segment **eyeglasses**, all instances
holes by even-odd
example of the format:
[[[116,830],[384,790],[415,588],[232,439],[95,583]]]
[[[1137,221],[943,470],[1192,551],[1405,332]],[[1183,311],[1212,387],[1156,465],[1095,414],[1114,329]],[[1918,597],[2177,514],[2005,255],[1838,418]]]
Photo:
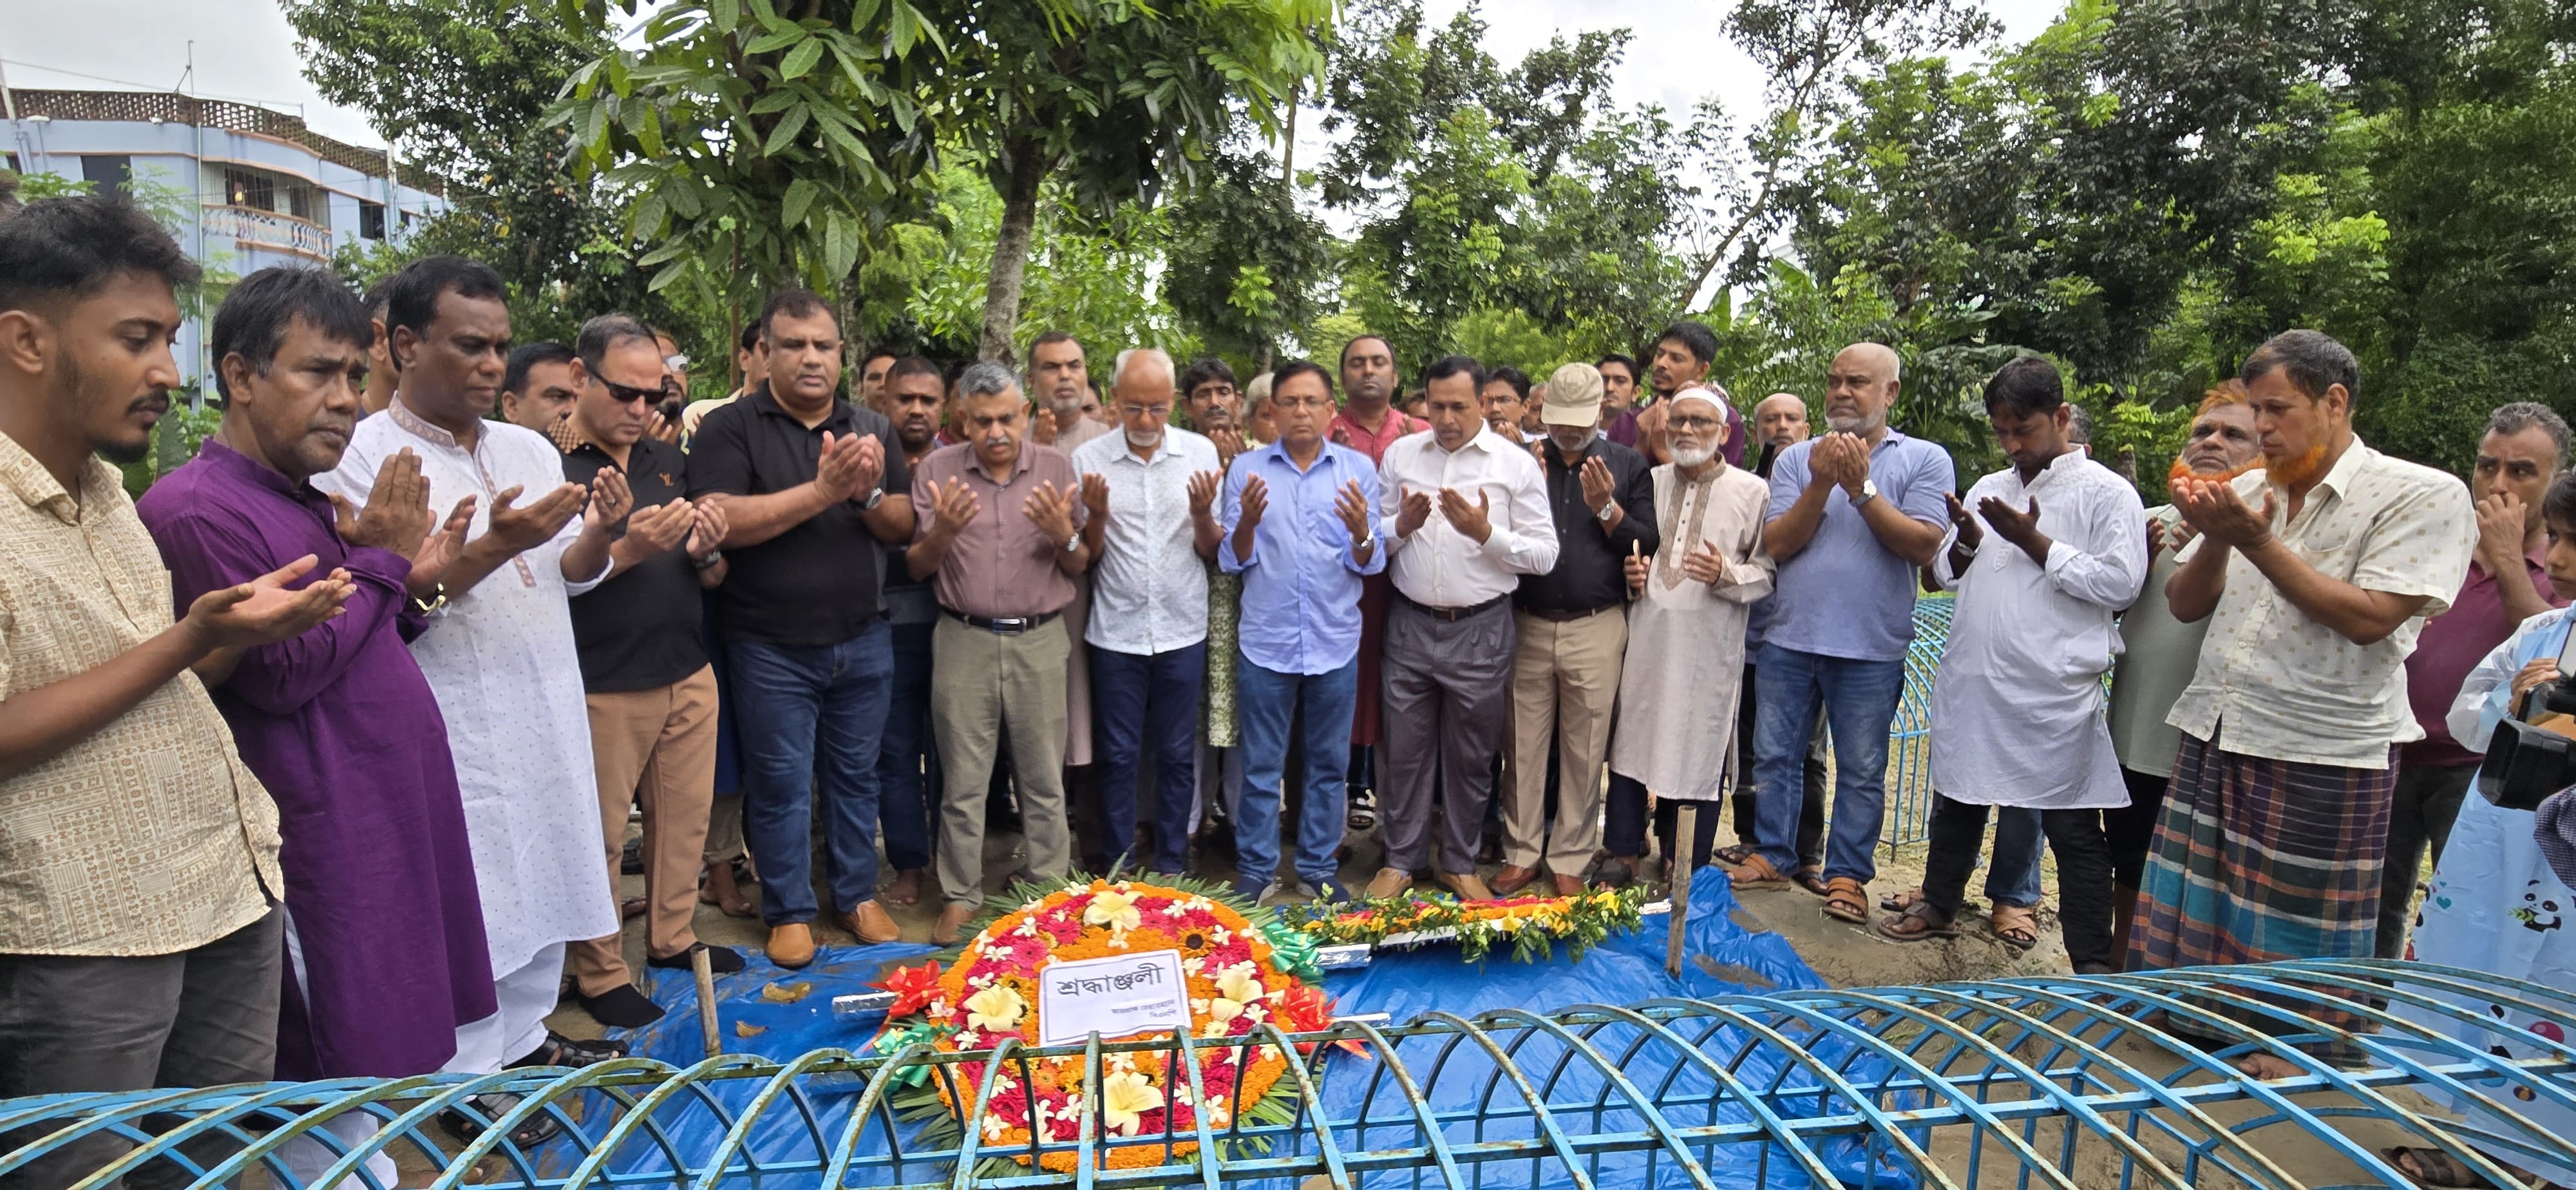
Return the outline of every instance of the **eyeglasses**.
[[[1330,402],[1327,398],[1309,395],[1283,396],[1274,395],[1270,403],[1273,408],[1319,408],[1329,406]]]
[[[662,387],[644,388],[623,385],[598,376],[601,384],[606,388],[612,401],[621,404],[657,401],[666,394]]]
[[[690,357],[683,353],[675,353],[664,358],[665,367],[674,371],[685,371],[691,363]]]
[[[1156,420],[1168,419],[1172,407],[1167,403],[1161,405],[1149,406],[1121,404],[1118,411],[1127,418],[1150,417]]]
[[[1693,415],[1695,416],[1669,416],[1666,421],[1669,428],[1678,430],[1705,431],[1717,429],[1724,424],[1723,419]]]

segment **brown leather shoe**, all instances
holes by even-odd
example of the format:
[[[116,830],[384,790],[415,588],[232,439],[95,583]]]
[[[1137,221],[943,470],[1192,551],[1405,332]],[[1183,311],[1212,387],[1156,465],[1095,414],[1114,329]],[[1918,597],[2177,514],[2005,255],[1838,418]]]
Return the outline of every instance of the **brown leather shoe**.
[[[1539,874],[1538,869],[1507,865],[1500,869],[1491,885],[1492,892],[1498,896],[1512,896],[1536,881]]]
[[[1581,895],[1587,891],[1585,885],[1579,877],[1559,873],[1551,875],[1554,893],[1557,897],[1572,897]]]
[[[945,905],[931,932],[931,943],[944,946],[956,944],[960,939],[963,927],[975,916],[978,907],[972,903],[961,902]]]
[[[765,950],[770,960],[780,967],[792,969],[803,968],[812,962],[816,953],[816,946],[809,926],[802,923],[790,923],[772,927]]]
[[[1495,900],[1495,896],[1474,872],[1456,874],[1443,872],[1436,874],[1437,882],[1454,893],[1463,902],[1476,902]]]
[[[844,922],[861,943],[871,945],[893,942],[900,939],[900,929],[878,902],[872,899],[860,903],[844,916]]]
[[[1406,870],[1394,868],[1380,868],[1366,887],[1366,896],[1373,900],[1397,896],[1410,889],[1413,883],[1413,874]]]

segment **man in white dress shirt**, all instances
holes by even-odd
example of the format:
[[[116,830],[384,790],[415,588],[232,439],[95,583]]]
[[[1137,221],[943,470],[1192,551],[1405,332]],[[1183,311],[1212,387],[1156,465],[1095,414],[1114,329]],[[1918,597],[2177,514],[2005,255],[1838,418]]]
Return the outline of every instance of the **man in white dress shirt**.
[[[381,465],[408,446],[438,508],[475,497],[468,542],[429,599],[429,627],[411,646],[447,723],[483,908],[499,1012],[461,1027],[450,1072],[485,1073],[516,1065],[584,1065],[624,1053],[623,1043],[579,1042],[549,1034],[542,1020],[555,1006],[567,943],[614,934],[622,927],[599,850],[601,827],[587,716],[568,601],[606,578],[612,527],[631,500],[623,478],[606,471],[589,489],[563,481],[562,451],[536,431],[485,419],[503,378],[511,331],[502,279],[486,264],[440,255],[412,263],[391,284],[386,323],[404,380],[391,406],[359,423],[338,468],[311,481],[321,490],[362,508]]]
[[[1376,898],[1401,893],[1427,864],[1440,883],[1467,901],[1492,899],[1475,869],[1477,845],[1493,788],[1492,759],[1502,747],[1517,634],[1510,599],[1523,575],[1548,573],[1560,552],[1542,471],[1528,450],[1493,433],[1483,419],[1479,395],[1487,375],[1474,359],[1453,354],[1425,372],[1429,430],[1405,436],[1389,446],[1380,467],[1382,512],[1392,522],[1388,566],[1397,598],[1388,620],[1382,660],[1387,789],[1381,791],[1379,831],[1386,855],[1367,892]],[[1433,810],[1435,780],[1442,803],[1434,849]]]
[[[1092,554],[1094,613],[1086,628],[1106,845],[1110,856],[1127,858],[1125,867],[1172,875],[1185,872],[1195,780],[1195,745],[1206,665],[1208,602],[1206,560],[1214,557],[1222,530],[1213,509],[1221,476],[1216,447],[1207,437],[1169,424],[1176,392],[1173,363],[1160,349],[1130,349],[1117,356],[1110,393],[1120,432],[1096,435],[1070,452],[1089,514],[1082,530]],[[1139,761],[1149,745],[1154,756],[1156,782],[1151,842],[1141,856],[1128,854],[1135,845]]]
[[[2005,364],[1986,384],[1984,398],[1990,422],[2012,466],[1979,479],[1963,502],[1952,497],[1952,527],[1932,566],[1937,581],[1958,593],[1951,633],[1932,696],[1934,805],[1923,898],[1877,928],[1903,942],[1948,935],[1981,848],[1989,805],[2036,810],[2058,867],[2062,932],[2077,974],[2114,972],[2110,855],[2099,811],[2126,806],[2127,793],[2105,719],[2103,678],[2121,648],[2114,617],[2137,598],[2147,570],[2144,508],[2134,488],[2068,439],[2071,415],[2056,366],[2035,355]],[[2000,876],[2015,877],[2038,858],[2006,854],[2000,837],[1993,867]],[[2010,906],[1997,897],[1997,931],[2019,917],[2025,930],[2031,905]]]

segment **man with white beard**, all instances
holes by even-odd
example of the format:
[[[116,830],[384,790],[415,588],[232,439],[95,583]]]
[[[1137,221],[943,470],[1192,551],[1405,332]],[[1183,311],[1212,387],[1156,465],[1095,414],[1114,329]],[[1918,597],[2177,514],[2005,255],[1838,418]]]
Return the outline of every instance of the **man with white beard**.
[[[1771,590],[1775,566],[1763,543],[1769,487],[1758,475],[1727,464],[1720,453],[1728,432],[1728,407],[1720,394],[1694,384],[1672,395],[1665,418],[1666,444],[1673,461],[1652,469],[1653,517],[1661,532],[1655,553],[1627,558],[1624,577],[1632,599],[1626,659],[1619,687],[1621,718],[1610,767],[1655,794],[1657,831],[1663,855],[1677,859],[1688,846],[1689,862],[1675,864],[1672,879],[1682,881],[1690,868],[1706,862],[1719,815],[1715,804],[1729,792],[1725,759],[1732,747],[1749,609]],[[1681,802],[1710,802],[1687,844],[1676,838],[1676,814]]]
[[[1082,533],[1095,561],[1092,569],[1094,608],[1085,636],[1089,659],[1107,853],[1159,875],[1185,871],[1195,775],[1195,741],[1205,672],[1209,606],[1205,560],[1214,558],[1222,531],[1214,511],[1221,473],[1217,449],[1208,437],[1168,424],[1176,392],[1172,360],[1158,349],[1133,349],[1120,353],[1111,379],[1111,406],[1122,432],[1095,436],[1070,453],[1088,515]],[[1151,845],[1135,856],[1137,775],[1141,757],[1149,745],[1154,755],[1156,781]]]

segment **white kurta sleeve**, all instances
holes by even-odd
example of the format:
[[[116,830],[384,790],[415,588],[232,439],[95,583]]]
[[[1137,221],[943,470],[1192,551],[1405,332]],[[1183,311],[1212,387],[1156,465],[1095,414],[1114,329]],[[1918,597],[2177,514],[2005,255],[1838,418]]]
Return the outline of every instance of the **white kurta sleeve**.
[[[1776,573],[1776,563],[1764,548],[1765,514],[1768,492],[1766,487],[1750,495],[1742,507],[1735,512],[1736,518],[1747,526],[1739,535],[1743,539],[1741,551],[1729,549],[1723,573],[1727,583],[1712,593],[1719,599],[1736,604],[1751,604],[1771,594]]]
[[[2561,639],[2557,629],[2567,621],[2571,613],[2568,609],[2553,609],[2527,619],[2504,642],[2491,651],[2471,670],[2444,719],[2459,746],[2482,753],[2489,747],[2494,731],[2511,712],[2509,704],[2512,678],[2529,659],[2541,655],[2539,635],[2547,640]]]
[[[2065,525],[2068,534],[2051,533],[2052,543],[2043,568],[2051,584],[2070,597],[2120,612],[2135,602],[2142,589],[2148,568],[2144,537],[2144,508],[2134,490],[2123,484],[2103,484],[2084,490]]]

